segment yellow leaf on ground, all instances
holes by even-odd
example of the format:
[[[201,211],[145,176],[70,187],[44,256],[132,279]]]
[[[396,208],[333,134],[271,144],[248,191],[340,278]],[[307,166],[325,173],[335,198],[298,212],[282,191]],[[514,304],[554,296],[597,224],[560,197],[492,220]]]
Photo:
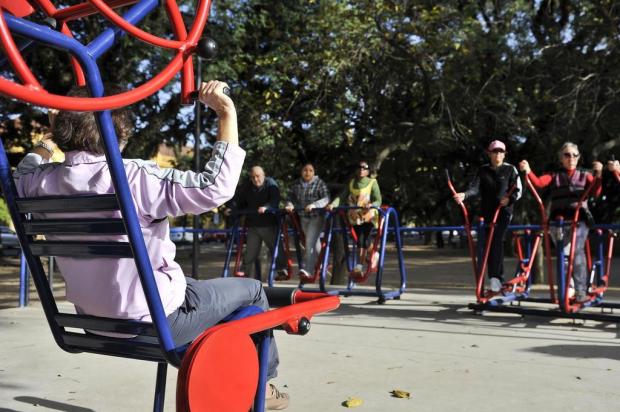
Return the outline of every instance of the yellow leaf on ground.
[[[348,408],[352,408],[360,406],[364,403],[363,402],[362,400],[358,398],[350,397],[350,398],[342,403],[342,406],[344,406]]]
[[[409,399],[411,396],[409,392],[397,389],[391,391],[392,396],[398,398],[404,398]]]

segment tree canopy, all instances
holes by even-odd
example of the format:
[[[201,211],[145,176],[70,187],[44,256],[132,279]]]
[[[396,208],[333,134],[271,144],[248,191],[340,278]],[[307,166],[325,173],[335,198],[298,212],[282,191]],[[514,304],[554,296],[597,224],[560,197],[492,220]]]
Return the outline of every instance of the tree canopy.
[[[307,1],[215,0],[206,32],[219,44],[220,54],[216,62],[203,63],[203,79],[218,78],[231,83],[238,110],[242,145],[248,152],[247,166],[258,164],[285,186],[297,176],[301,162],[314,161],[320,175],[328,182],[345,182],[357,160],[365,158],[375,167],[385,201],[397,207],[404,220],[423,224],[448,222],[445,204],[449,198],[443,170],[449,169],[463,188],[484,160],[483,149],[490,140],[499,139],[507,142],[511,164],[526,157],[536,171],[548,170],[556,166],[555,152],[564,141],[573,141],[581,147],[585,167],[595,159],[606,161],[620,146],[620,2],[611,0],[451,1],[311,0]],[[178,104],[178,84],[170,84],[161,93],[135,105],[138,129],[126,155],[148,157],[161,141],[179,147],[193,139],[193,115]],[[170,54],[128,38],[122,41],[117,51],[101,60],[106,80],[135,85],[151,77],[169,60]],[[54,51],[37,49],[26,58],[54,92],[65,93],[73,81],[66,57]],[[43,122],[43,113],[38,109],[4,99],[0,103],[4,120],[14,113]],[[142,26],[159,34],[167,31],[164,13],[154,14]],[[82,22],[87,38],[107,23],[89,18],[89,26]],[[213,138],[213,114],[202,117],[208,140]],[[11,141],[15,144],[29,144],[25,135]],[[186,1],[189,15],[194,4]],[[2,75],[10,76],[6,66]]]

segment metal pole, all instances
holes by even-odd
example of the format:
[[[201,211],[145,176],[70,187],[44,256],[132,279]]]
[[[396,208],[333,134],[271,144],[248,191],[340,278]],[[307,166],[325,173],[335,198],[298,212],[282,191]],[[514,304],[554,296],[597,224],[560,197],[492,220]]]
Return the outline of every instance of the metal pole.
[[[29,284],[28,277],[28,269],[25,257],[22,251],[20,255],[20,271],[19,275],[20,279],[19,292],[19,307],[24,307],[28,305],[28,295],[29,287],[28,282]]]
[[[52,290],[53,290],[53,286],[54,266],[54,256],[49,256],[48,259],[48,281]]]
[[[201,169],[200,148],[201,120],[201,105],[199,99],[196,99],[195,104],[195,112],[194,155],[194,171],[200,173]],[[192,264],[192,277],[197,280],[198,277],[198,257],[200,250],[198,235],[198,231],[194,231],[192,239],[193,241]],[[201,59],[196,56],[196,89],[200,91],[200,86],[202,82],[201,69]],[[193,225],[194,229],[199,229],[200,223],[200,215],[193,215]]]

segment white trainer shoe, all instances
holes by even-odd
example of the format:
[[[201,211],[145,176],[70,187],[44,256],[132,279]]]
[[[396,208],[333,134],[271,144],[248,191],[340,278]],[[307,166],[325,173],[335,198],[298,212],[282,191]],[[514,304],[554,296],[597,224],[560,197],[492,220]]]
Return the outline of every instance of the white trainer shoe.
[[[499,278],[493,277],[491,278],[490,279],[490,290],[495,293],[500,292],[502,288],[502,283]]]

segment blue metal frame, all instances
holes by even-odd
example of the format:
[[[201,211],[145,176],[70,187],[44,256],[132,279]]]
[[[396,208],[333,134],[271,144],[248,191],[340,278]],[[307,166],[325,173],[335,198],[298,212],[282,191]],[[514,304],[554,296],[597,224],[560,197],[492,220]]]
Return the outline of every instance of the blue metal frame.
[[[300,283],[299,287],[305,291],[318,291],[334,295],[349,296],[376,296],[380,304],[388,300],[400,298],[406,287],[407,274],[402,249],[401,230],[397,211],[390,207],[386,209],[375,208],[383,218],[382,236],[379,243],[379,261],[375,278],[375,291],[355,289],[356,283],[350,279],[345,289],[328,288],[326,284],[327,270],[334,230],[334,217],[339,215],[339,210],[347,210],[351,207],[337,207],[327,215],[324,232],[327,236],[323,256],[318,290],[311,289],[311,285]],[[400,283],[399,288],[387,291],[383,289],[383,271],[388,234],[394,234],[399,265]],[[348,250],[348,235],[343,223],[342,233],[345,246],[345,254],[348,268],[352,269],[356,259],[354,251]]]
[[[106,157],[119,207],[149,308],[161,351],[158,362],[156,388],[154,402],[154,411],[163,411],[167,362],[179,367],[186,345],[177,348],[174,342],[160,298],[125,172],[110,111],[102,111],[94,113],[104,145]],[[103,97],[105,92],[96,60],[112,48],[117,40],[126,34],[117,27],[108,28],[86,46],[75,40],[46,26],[13,16],[5,11],[4,17],[11,31],[32,41],[50,46],[68,52],[78,60],[85,73],[88,88],[92,97]],[[62,327],[57,322],[61,316],[55,303],[49,283],[43,282],[45,274],[41,261],[31,250],[30,244],[33,239],[24,229],[24,222],[17,206],[16,191],[4,146],[0,143],[0,180],[10,213],[14,222],[25,260],[32,271],[38,275],[34,277],[42,304],[56,342],[61,348],[69,352],[80,352],[71,345],[71,337],[62,336]],[[135,25],[143,19],[160,4],[158,0],[141,0],[130,8],[122,17],[128,22]],[[79,337],[81,343],[90,342],[99,353],[106,353],[104,339],[96,336]],[[154,360],[153,353],[135,354],[135,358]],[[264,409],[264,386],[257,391]],[[27,289],[28,281],[24,276],[19,287]],[[131,345],[131,340],[122,340],[121,346]],[[261,356],[261,368],[266,368],[267,362]],[[20,292],[20,297],[27,299],[27,290]],[[262,356],[267,352],[261,347],[260,352]],[[20,305],[28,302],[20,300]],[[19,273],[27,273],[24,269]]]
[[[225,260],[221,277],[230,277],[230,271],[229,267],[232,260],[233,251],[235,247],[239,247],[240,240],[243,235],[241,232],[247,230],[246,228],[241,228],[239,222],[241,216],[251,214],[258,214],[253,210],[244,210],[235,212],[235,218],[232,229],[230,229]],[[270,287],[274,286],[275,275],[277,260],[281,243],[282,233],[282,226],[286,215],[282,210],[269,208],[264,212],[276,215],[277,223],[276,239],[272,253],[269,269],[267,276],[267,282]],[[262,281],[262,275],[260,267],[257,260],[255,267],[255,278]]]

